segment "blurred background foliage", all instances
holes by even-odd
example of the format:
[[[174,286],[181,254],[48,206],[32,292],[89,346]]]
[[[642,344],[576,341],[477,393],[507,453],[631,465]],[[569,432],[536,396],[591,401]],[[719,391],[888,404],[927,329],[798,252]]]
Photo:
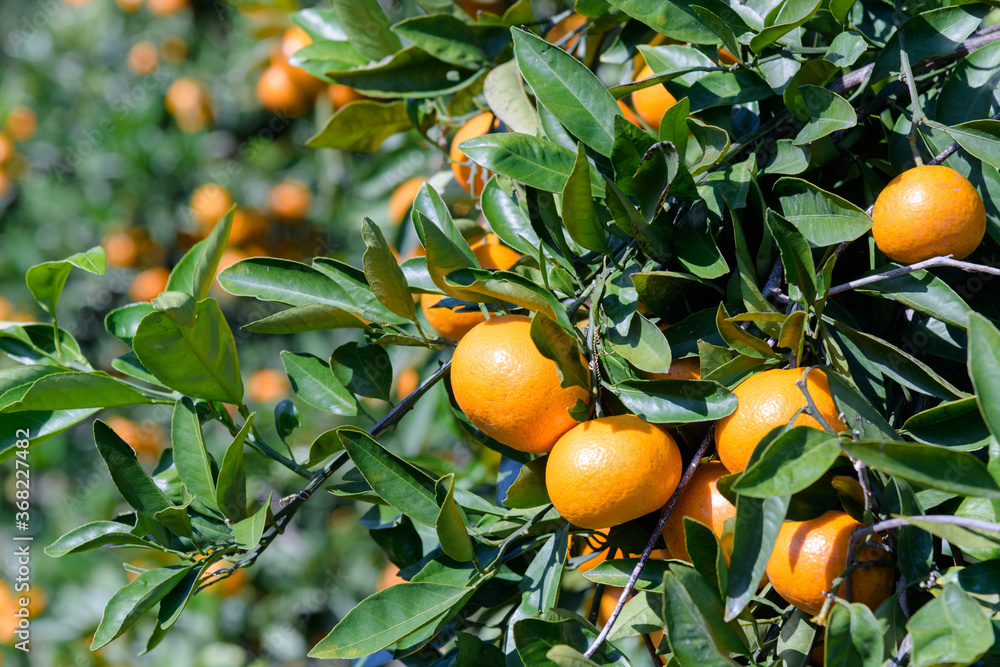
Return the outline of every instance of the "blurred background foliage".
[[[73,276],[60,306],[60,320],[101,369],[125,349],[103,332],[103,317],[111,308],[158,294],[172,265],[235,203],[238,207],[233,236],[222,268],[244,257],[262,255],[301,259],[324,255],[358,263],[363,246],[358,231],[363,215],[375,219],[402,254],[413,252],[417,240],[403,237],[399,224],[410,202],[389,199],[403,182],[447,169],[444,153],[420,146],[411,134],[394,135],[374,155],[310,149],[304,145],[339,105],[351,100],[286,63],[305,35],[289,23],[289,13],[313,3],[288,0],[2,0],[0,8],[0,320],[46,321],[23,283],[28,267],[101,244],[109,254],[109,271],[104,278]],[[59,562],[44,555],[41,548],[72,527],[117,513],[124,506],[96,452],[89,420],[32,450],[33,618],[30,656],[11,648],[13,549],[4,549],[0,586],[0,665],[190,665],[196,667],[306,663],[302,656],[359,600],[374,592],[378,576],[391,577],[385,557],[366,532],[392,519],[375,510],[359,517],[355,503],[332,496],[306,505],[283,537],[254,566],[197,596],[159,650],[141,657],[148,623],[94,654],[88,648],[109,595],[134,575],[122,568],[122,560],[137,568],[165,565],[101,549]],[[272,412],[278,402],[291,396],[278,354],[280,347],[325,356],[355,334],[323,332],[283,338],[241,333],[237,327],[271,313],[263,303],[229,297],[216,285],[213,289],[237,335],[247,392],[275,442]],[[440,384],[389,440],[405,456],[426,456],[426,467],[444,472],[459,465],[472,484],[495,476],[497,457],[460,442],[456,425],[433,420],[448,399]],[[168,442],[170,406],[148,406],[99,414],[139,450],[138,455],[149,471]],[[284,469],[249,456],[250,488],[259,503],[295,492],[301,481]],[[399,350],[393,357],[395,397],[408,392],[437,365],[428,352]],[[300,403],[302,427],[287,439],[299,459],[305,459],[312,438],[344,421]],[[13,517],[14,466],[4,466],[0,486],[4,518]],[[378,416],[389,404],[373,399],[367,407]],[[2,522],[0,541],[10,546],[11,526]]]

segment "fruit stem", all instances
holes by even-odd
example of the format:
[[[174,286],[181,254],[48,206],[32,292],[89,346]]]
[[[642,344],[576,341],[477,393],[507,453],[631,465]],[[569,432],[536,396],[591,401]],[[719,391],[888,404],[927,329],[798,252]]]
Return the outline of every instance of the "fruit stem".
[[[906,48],[905,31],[903,25],[903,16],[900,0],[895,0],[895,21],[899,43],[899,51],[902,73],[909,89],[912,110],[911,119],[911,126],[908,139],[913,159],[917,166],[924,166],[917,143],[917,136],[918,126],[924,122],[924,114],[919,101],[917,87],[913,74]]]
[[[684,490],[697,468],[714,438],[714,424],[708,431],[698,449],[686,468],[674,492],[662,510],[658,523],[646,545],[613,611],[599,634],[593,643],[583,655],[587,658],[591,658],[604,642],[612,629],[626,602],[629,598],[641,573],[645,566],[656,543],[660,539],[663,528]]]

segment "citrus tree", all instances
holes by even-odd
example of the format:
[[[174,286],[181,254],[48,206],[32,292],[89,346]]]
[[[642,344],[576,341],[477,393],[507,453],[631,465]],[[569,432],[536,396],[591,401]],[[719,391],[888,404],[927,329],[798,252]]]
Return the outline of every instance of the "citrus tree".
[[[173,266],[162,294],[106,313],[106,331],[129,347],[106,368],[96,368],[57,319],[59,296],[75,269],[103,274],[106,256],[100,247],[30,268],[26,284],[52,322],[3,324],[0,347],[18,365],[0,372],[4,459],[24,459],[28,448],[106,408],[143,404],[172,405],[171,446],[149,472],[126,441],[101,418],[92,422],[96,449],[130,510],[79,526],[46,548],[53,558],[101,547],[139,547],[175,557],[111,594],[92,647],[110,644],[147,615],[151,650],[174,626],[192,596],[254,563],[286,531],[301,507],[337,497],[364,505],[370,535],[398,570],[395,582],[356,604],[308,653],[315,658],[359,658],[383,651],[413,665],[770,664],[996,664],[1000,582],[1000,334],[993,288],[1000,231],[1000,125],[992,115],[1000,66],[1000,38],[989,5],[918,2],[590,0],[566,3],[419,0],[392,5],[393,20],[375,0],[338,0],[293,16],[312,42],[291,54],[290,63],[365,96],[337,110],[309,142],[313,148],[374,152],[395,133],[411,133],[446,166],[404,196],[409,218],[388,237],[370,218],[349,221],[366,248],[361,257],[249,258],[218,274],[227,293],[272,304],[256,320],[230,324],[209,291],[233,226],[232,210]],[[280,357],[296,398],[263,415],[248,408],[238,358],[247,336],[286,336]],[[407,414],[426,405],[453,428],[449,455],[406,451]],[[423,382],[389,405],[393,350],[422,347],[431,355]],[[247,467],[259,458],[289,469],[275,497],[247,497]],[[336,417],[336,424],[305,445],[291,446],[305,405]],[[298,350],[303,335],[329,331],[320,355]],[[395,250],[416,237],[420,250],[401,260]]]

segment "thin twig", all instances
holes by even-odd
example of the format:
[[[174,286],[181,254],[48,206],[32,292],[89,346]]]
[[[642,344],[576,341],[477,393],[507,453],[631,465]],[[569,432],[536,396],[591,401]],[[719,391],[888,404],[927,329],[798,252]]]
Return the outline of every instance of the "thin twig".
[[[911,126],[908,139],[912,155],[917,166],[922,166],[922,161],[917,143],[917,135],[918,127],[923,121],[923,112],[919,101],[917,87],[913,74],[906,48],[905,31],[903,25],[903,16],[900,0],[895,0],[895,21],[899,44],[899,51],[902,73],[910,92],[912,110],[911,117]]]
[[[966,262],[953,259],[951,255],[941,257],[936,257],[906,266],[851,281],[831,288],[829,292],[830,296],[877,282],[928,268],[941,266],[955,268],[970,272],[980,272],[1000,276],[1000,269],[983,265]]]
[[[663,527],[672,512],[685,488],[707,450],[713,439],[714,429],[714,424],[709,430],[684,472],[674,492],[662,510],[659,520],[638,561],[612,613],[594,642],[583,655],[589,659],[593,656],[606,639],[623,608],[649,558],[654,546],[661,535]]]
[[[899,651],[897,653],[891,660],[892,664],[897,666],[897,667],[903,664],[907,655],[912,649],[912,636],[908,632],[904,637],[900,645]]]
[[[955,142],[925,164],[930,165],[939,165],[958,150],[960,146],[958,142]],[[990,120],[1000,120],[1000,112],[991,116]]]
[[[814,418],[826,432],[833,435],[837,435],[837,433],[832,427],[828,421],[818,408],[811,395],[808,389],[806,378],[817,367],[807,367],[803,372],[800,378],[795,384],[803,394],[807,402],[806,412]]]
[[[864,495],[864,514],[866,519],[868,519],[872,510],[872,491],[870,481],[868,478],[868,467],[860,460],[851,459]]]
[[[663,663],[661,659],[656,652],[656,647],[653,643],[649,634],[643,634],[642,639],[651,658],[652,664],[657,667],[662,667]]]

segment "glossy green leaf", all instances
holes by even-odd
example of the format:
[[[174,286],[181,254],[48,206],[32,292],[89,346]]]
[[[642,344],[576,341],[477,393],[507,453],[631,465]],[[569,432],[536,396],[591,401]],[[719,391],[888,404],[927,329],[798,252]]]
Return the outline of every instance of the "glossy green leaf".
[[[812,427],[800,426],[795,427],[773,439],[754,464],[750,465],[732,488],[739,494],[760,498],[797,493],[813,484],[831,467],[841,453],[839,437]]]
[[[489,271],[481,269],[461,269],[448,274],[446,282],[474,295],[474,301],[483,302],[504,301],[525,308],[530,311],[544,312],[547,316],[560,324],[563,328],[570,329],[571,325],[565,311],[551,292],[510,271]]]
[[[976,497],[991,498],[1000,498],[1000,488],[987,470],[983,462],[971,454],[943,447],[915,443],[875,441],[869,440],[849,441],[845,439],[841,446],[848,455],[865,463],[872,468],[917,484],[949,492]]]
[[[611,155],[614,132],[614,117],[622,113],[604,85],[588,67],[566,52],[531,33],[514,27],[511,31],[513,37],[514,51],[520,72],[540,103],[550,110],[569,131],[590,148],[605,156]]]
[[[335,375],[329,364],[317,356],[306,353],[296,353],[284,350],[281,353],[282,362],[295,394],[309,405],[334,414],[352,416],[358,414],[358,402],[354,395],[345,388]]]
[[[765,341],[750,334],[728,317],[723,304],[720,303],[717,311],[716,322],[719,333],[728,345],[744,355],[764,359],[777,357],[777,355]]]
[[[810,85],[801,85],[800,91],[810,115],[810,119],[795,138],[794,143],[800,145],[810,143],[835,132],[857,126],[857,116],[851,104],[842,97],[820,86]]]
[[[346,34],[352,46],[365,56],[374,60],[393,54],[401,48],[401,44],[397,36],[391,32],[389,18],[376,0],[332,0],[333,8],[341,27]]]
[[[242,326],[242,330],[255,333],[272,334],[287,334],[345,328],[367,328],[365,321],[355,314],[338,307],[322,304],[313,304],[290,308]]]
[[[316,269],[331,279],[345,291],[354,305],[349,309],[369,320],[384,323],[404,324],[408,322],[404,319],[399,317],[383,306],[373,294],[362,270],[340,261],[327,257],[315,257],[312,263],[312,268]]]
[[[879,624],[871,609],[861,603],[838,603],[831,609],[827,619],[824,646],[824,656],[829,665],[856,665],[860,667],[881,667],[884,649],[884,642]]]
[[[548,537],[531,560],[520,583],[522,598],[521,608],[535,614],[547,612],[557,604],[568,547],[569,525],[565,524]]]
[[[717,537],[710,527],[686,515],[682,521],[684,533],[685,546],[692,564],[705,583],[711,586],[713,595],[718,599],[714,600],[721,612],[721,601],[724,597],[728,587],[728,564],[726,560],[726,554]]]
[[[106,266],[106,256],[103,248],[98,246],[81,253],[77,253],[59,261],[42,263],[29,268],[26,273],[26,283],[34,298],[45,311],[54,317],[57,304],[70,272],[74,267],[82,269],[94,275],[104,275]]]
[[[449,474],[438,480],[435,485],[435,500],[439,508],[435,524],[435,528],[442,551],[449,557],[461,562],[467,562],[475,559],[473,545],[463,518],[453,496],[455,479],[454,474]]]
[[[678,380],[630,380],[606,388],[613,393],[635,414],[652,423],[681,424],[717,420],[730,414],[737,408],[736,396],[717,383],[704,381]]]
[[[611,348],[639,370],[649,373],[665,373],[669,370],[672,360],[670,346],[660,329],[645,317],[638,313],[633,317],[627,336],[620,336],[615,329],[609,329],[607,333],[606,342]]]
[[[132,387],[102,372],[79,373],[75,372],[56,372],[40,376],[28,385],[9,390],[0,397],[6,405],[2,408],[4,412],[12,412],[98,408],[151,403],[149,399]],[[15,394],[21,394],[18,399]]]
[[[460,150],[472,160],[490,171],[509,177],[526,185],[548,192],[561,193],[575,165],[576,155],[570,150],[550,141],[525,134],[508,132],[491,134],[467,140],[459,146]],[[595,171],[590,171],[591,186],[596,197],[604,197],[604,182]]]
[[[762,173],[771,174],[798,174],[808,169],[810,156],[807,148],[796,145],[789,139],[778,139],[775,144],[773,157],[769,163],[761,169]]]
[[[30,443],[32,447],[84,420],[91,415],[98,411],[95,407],[85,409],[49,411],[30,411],[14,413],[0,413],[0,462],[5,461],[15,455],[18,437],[17,433],[18,429],[25,429],[31,433]]]
[[[147,571],[141,574],[134,580],[116,592],[105,607],[104,614],[93,638],[90,649],[94,651],[106,645],[123,634],[167,595],[196,565],[184,566],[176,565]]]
[[[851,203],[804,180],[785,176],[774,185],[775,192],[779,195],[784,216],[790,222],[815,246],[827,246],[855,239],[869,230],[873,223],[872,219],[863,211]]]
[[[484,82],[483,94],[491,111],[512,131],[530,135],[536,134],[540,127],[537,112],[528,98],[515,60],[511,60],[491,70],[487,75]]]
[[[546,657],[550,650],[559,646],[568,646],[582,652],[597,634],[591,625],[577,615],[558,609],[553,609],[539,618],[523,618],[513,623],[513,638],[517,653],[523,664],[535,667],[557,667],[557,664]],[[623,667],[629,664],[613,643],[608,642],[601,646],[594,655],[595,661],[602,665],[612,665]]]
[[[584,145],[580,143],[578,149],[575,164],[562,192],[561,217],[570,237],[579,245],[586,249],[601,252],[608,252],[606,233],[595,212],[590,181],[590,167]]]
[[[1000,560],[993,560],[988,562],[972,563],[958,572],[958,581],[961,587],[970,594],[995,594],[1000,593]]]
[[[976,399],[985,422],[994,438],[1000,438],[1000,331],[985,318],[978,314],[972,314],[969,321],[969,338],[968,367],[976,392]]]
[[[376,151],[386,139],[395,134],[412,128],[412,122],[406,111],[405,103],[401,101],[385,103],[368,100],[357,100],[336,110],[319,131],[305,143],[315,149],[328,148],[347,151],[372,152]]]
[[[983,609],[956,584],[947,583],[938,598],[933,599],[914,613],[905,626],[913,639],[912,663],[914,667],[929,667],[939,665],[966,665],[974,663],[990,649],[994,639],[993,628]]]
[[[992,102],[992,93],[1000,82],[1000,44],[993,42],[974,51],[949,68],[949,77],[941,89],[935,111],[935,120],[945,125],[957,125],[964,122],[987,117],[990,113]]]
[[[124,499],[138,512],[147,516],[152,516],[156,513],[173,507],[156,484],[142,468],[137,461],[135,451],[110,428],[107,424],[100,420],[94,420],[94,438],[99,453],[104,460],[111,475],[112,480]]]
[[[966,329],[971,308],[944,280],[927,271],[920,270],[876,282],[858,289],[857,292],[892,300],[949,324]],[[860,277],[898,268],[901,266],[892,263]]]
[[[302,69],[320,79],[327,81],[326,72],[333,70],[341,70],[365,65],[369,59],[363,55],[346,40],[346,36],[340,29],[338,24],[338,35],[333,39],[322,38],[322,41],[316,41],[294,52],[288,59],[290,65]]]
[[[670,243],[661,231],[649,223],[639,212],[623,191],[612,181],[608,179],[606,204],[617,226],[635,239],[640,248],[649,256],[660,261],[667,261],[671,255]]]
[[[559,644],[549,649],[545,655],[546,658],[560,667],[599,667],[597,663],[585,657],[583,653],[567,645]]]
[[[957,526],[939,524],[931,525],[927,522],[919,522],[919,517],[914,517],[913,522],[931,534],[941,537],[980,561],[1000,558],[1000,535],[993,533]],[[979,498],[965,498],[955,511],[955,516],[1000,524],[1000,504],[993,499]]]
[[[202,504],[214,511],[220,511],[216,498],[216,487],[209,454],[205,442],[198,414],[193,401],[187,396],[175,403],[171,423],[171,438],[174,462],[181,480]]]
[[[197,302],[190,296],[179,292],[165,292],[152,302],[159,309],[143,318],[133,340],[133,349],[143,365],[166,386],[193,397],[238,404],[242,402],[244,389],[240,373],[235,340],[218,304],[213,297]]]
[[[912,416],[903,424],[902,432],[920,442],[966,450],[976,450],[988,445],[990,437],[990,432],[983,419],[976,396],[955,401],[945,402]]]
[[[666,622],[666,634],[674,655],[681,664],[696,664],[714,667],[731,666],[737,665],[720,646],[716,638],[711,631],[709,623],[702,615],[695,600],[673,572],[668,572],[664,578],[664,615]]]
[[[533,342],[542,356],[555,362],[563,387],[579,386],[589,390],[591,382],[590,373],[580,352],[578,339],[543,312],[532,313],[530,333]]]
[[[245,441],[253,426],[256,413],[251,413],[242,427],[228,447],[223,458],[218,477],[216,488],[216,498],[217,506],[228,519],[235,523],[247,518],[247,496],[246,459],[244,451]]]
[[[526,509],[545,505],[550,502],[545,483],[545,472],[546,458],[539,458],[524,464],[513,483],[507,489],[506,494],[502,502],[504,506],[516,509]]]
[[[943,7],[924,12],[908,20],[903,24],[908,58],[912,66],[927,57],[949,54],[978,27],[987,10],[986,5],[960,5],[962,6]],[[876,58],[870,79],[873,83],[893,73],[901,71],[900,49],[898,32],[894,32]]]
[[[252,549],[259,544],[267,524],[273,522],[271,511],[272,492],[265,503],[253,514],[233,525],[231,529],[233,539],[240,548],[247,550]]]
[[[372,345],[360,345],[355,342],[348,342],[336,349],[330,360],[330,365],[338,382],[349,391],[357,395],[378,398],[385,401],[390,401],[390,387],[393,377],[391,360],[383,347]]]
[[[709,280],[724,276],[729,270],[729,266],[719,248],[708,218],[706,205],[702,202],[696,202],[678,221],[674,229],[673,248],[677,260],[684,269],[701,278]]]
[[[415,46],[409,46],[392,55],[364,66],[347,69],[336,69],[327,72],[327,76],[339,83],[353,87],[363,94],[378,98],[398,98],[402,97],[425,98],[453,93],[466,87],[479,76],[479,71],[462,68],[441,61]]]
[[[201,300],[206,298],[215,279],[221,257],[227,246],[236,209],[232,207],[222,219],[216,224],[206,238],[198,242],[184,254],[171,271],[164,291],[177,291],[186,293],[196,300]]]
[[[449,14],[433,14],[426,16],[417,16],[406,19],[392,26],[392,31],[442,61],[456,66],[475,69],[489,63],[490,58],[481,45],[479,33],[486,31],[494,34],[493,39],[506,40],[507,34],[502,26],[472,26]]]
[[[741,613],[757,590],[760,580],[764,576],[767,563],[790,502],[790,496],[776,496],[762,499],[739,495],[736,504],[737,511],[734,527],[733,549],[730,561],[728,594],[725,603],[725,620],[730,621]]]
[[[52,559],[109,545],[118,546],[129,546],[155,548],[155,543],[133,534],[133,528],[126,524],[113,521],[95,521],[83,525],[68,532],[61,536],[43,550]]]
[[[676,0],[611,0],[611,4],[626,14],[649,26],[659,33],[681,42],[692,42],[698,44],[717,44],[719,39],[687,3]]]
[[[437,621],[440,616],[472,596],[476,589],[429,583],[401,583],[387,588],[365,599],[350,611],[309,653],[309,657],[323,659],[338,659],[360,658],[392,645],[428,624]]]
[[[803,234],[786,219],[769,209],[767,215],[767,225],[779,249],[786,280],[790,287],[789,296],[797,300],[804,310],[810,308],[816,298],[818,289],[815,265],[808,242]]]
[[[141,319],[155,310],[150,303],[134,303],[111,310],[105,317],[105,327],[108,332],[131,347],[131,343]]]
[[[610,560],[605,560],[583,574],[585,578],[595,583],[621,588],[625,586],[637,563],[639,558],[615,558]],[[635,586],[637,590],[652,590],[659,589],[662,585],[664,575],[667,571],[670,562],[664,559],[650,559],[640,574]]]

